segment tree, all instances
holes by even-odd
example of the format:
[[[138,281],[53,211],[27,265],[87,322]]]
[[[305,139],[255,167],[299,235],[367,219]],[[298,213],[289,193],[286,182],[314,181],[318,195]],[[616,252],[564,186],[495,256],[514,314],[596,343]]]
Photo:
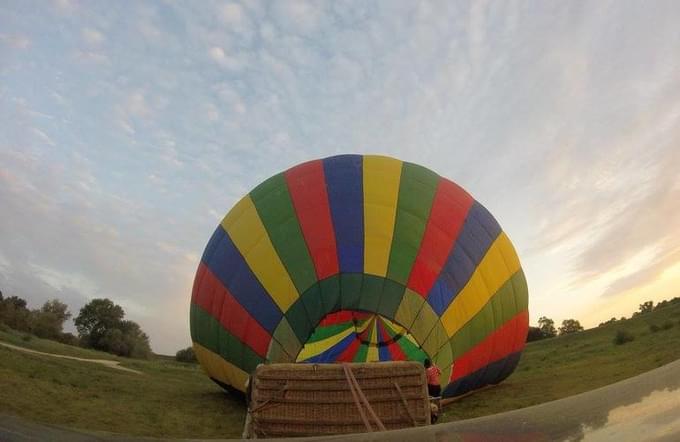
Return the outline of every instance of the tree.
[[[0,302],[0,322],[4,322],[8,326],[16,330],[30,332],[31,330],[31,312],[27,309],[27,304],[25,300],[16,296],[9,296],[11,297],[3,298]]]
[[[178,351],[177,350],[176,356],[176,360],[180,362],[185,362],[190,363],[197,362],[197,360],[194,352],[192,347],[190,346],[186,348]]]
[[[57,320],[63,325],[64,322],[71,318],[72,314],[68,310],[68,306],[64,303],[57,299],[53,299],[46,302],[41,308],[41,312],[46,313],[50,313],[56,316]]]
[[[109,330],[117,327],[124,317],[124,310],[109,299],[93,299],[80,310],[79,314],[74,321],[80,338],[84,345],[97,349],[108,351],[100,346],[100,342]]]
[[[83,307],[75,321],[76,326],[82,343],[89,347],[127,357],[146,358],[151,354],[149,339],[137,323],[123,319],[125,314],[123,309],[108,299],[94,299]]]
[[[54,299],[46,302],[41,309],[35,310],[31,313],[32,331],[38,337],[50,339],[60,339],[63,332],[63,323],[70,318],[71,314],[68,310],[68,306],[57,299]]]
[[[574,333],[579,332],[584,330],[579,321],[574,319],[567,319],[562,321],[562,326],[558,328],[560,336]]]
[[[538,321],[539,328],[542,333],[544,338],[554,337],[558,334],[555,329],[553,320],[544,316],[541,316]]]
[[[526,342],[531,342],[540,340],[545,338],[540,328],[536,327],[530,326],[528,332]]]
[[[617,319],[614,317],[612,317],[612,318],[606,321],[602,322],[598,324],[598,327],[600,327],[617,322]]]
[[[642,304],[639,305],[639,311],[634,313],[633,316],[637,316],[637,315],[649,313],[653,311],[654,307],[653,301],[647,301]]]
[[[135,358],[147,358],[151,355],[151,350],[148,336],[142,331],[140,326],[135,322],[126,320],[121,322],[120,328],[123,333],[123,339],[127,347],[128,353],[123,355]]]

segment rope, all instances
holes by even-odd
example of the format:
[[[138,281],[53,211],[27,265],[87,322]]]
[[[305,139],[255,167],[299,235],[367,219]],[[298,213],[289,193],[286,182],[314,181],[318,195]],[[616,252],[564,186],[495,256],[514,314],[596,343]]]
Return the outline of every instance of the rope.
[[[413,426],[417,426],[417,422],[416,419],[411,412],[405,397],[400,387],[396,381],[394,381],[393,384],[395,387],[399,395],[408,415],[411,420],[413,424]]]
[[[367,417],[364,411],[358,395],[356,390],[352,381],[352,375],[348,365],[342,363],[344,372],[350,388],[350,390],[358,410],[361,418],[369,433],[373,431],[373,430]]]
[[[342,363],[346,373],[346,375],[351,379],[350,386],[353,381],[356,390],[364,405],[368,411],[378,427],[382,431],[386,431],[386,429],[382,422],[376,414],[367,399],[360,387],[348,363]]]

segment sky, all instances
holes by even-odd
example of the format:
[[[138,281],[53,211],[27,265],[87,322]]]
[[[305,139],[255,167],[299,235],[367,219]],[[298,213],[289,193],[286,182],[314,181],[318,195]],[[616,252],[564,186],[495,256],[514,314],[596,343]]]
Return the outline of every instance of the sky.
[[[611,317],[629,316],[642,302],[680,297],[680,1],[519,2],[315,1],[171,2],[47,1],[9,0],[0,2],[0,291],[24,297],[34,309],[55,296],[66,302],[74,314],[91,298],[109,297],[149,334],[154,351],[170,354],[190,344],[188,314],[192,283],[200,257],[214,228],[238,199],[266,178],[303,161],[343,153],[382,154],[421,164],[461,185],[492,212],[515,245],[528,281],[531,323],[545,315],[557,322],[573,317],[589,328]]]

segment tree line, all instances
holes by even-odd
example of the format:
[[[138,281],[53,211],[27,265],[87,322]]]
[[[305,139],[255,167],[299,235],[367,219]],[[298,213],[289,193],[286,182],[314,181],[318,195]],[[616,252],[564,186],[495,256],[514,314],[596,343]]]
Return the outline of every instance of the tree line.
[[[12,329],[42,338],[55,340],[70,345],[75,345],[107,352],[121,356],[137,358],[148,358],[151,354],[149,338],[136,322],[124,319],[125,313],[122,307],[105,298],[93,299],[80,309],[79,313],[74,322],[79,336],[63,331],[63,325],[72,315],[67,305],[58,299],[49,300],[37,309],[29,309],[25,300],[17,296],[4,297],[0,290],[0,323]]]
[[[527,342],[537,341],[538,340],[580,332],[584,330],[579,321],[574,319],[567,319],[562,322],[562,326],[557,329],[553,320],[542,315],[538,321],[538,326],[530,326],[527,337]],[[639,305],[639,309],[631,315],[634,317],[641,315],[647,314],[661,308],[680,303],[680,297],[676,297],[670,300],[665,300],[660,302],[655,306],[653,301],[647,301]],[[611,319],[601,323],[597,326],[602,326],[617,322],[626,320],[626,317],[617,318],[613,317]]]

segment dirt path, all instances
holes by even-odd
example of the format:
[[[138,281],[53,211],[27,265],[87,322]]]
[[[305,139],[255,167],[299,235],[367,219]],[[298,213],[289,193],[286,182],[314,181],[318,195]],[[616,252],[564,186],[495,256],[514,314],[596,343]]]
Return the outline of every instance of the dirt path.
[[[96,363],[115,369],[134,373],[139,374],[144,374],[137,370],[132,369],[120,366],[120,361],[97,359],[89,359],[63,355],[42,352],[2,342],[0,342],[0,345],[13,349],[29,353],[53,357],[73,360]]]

